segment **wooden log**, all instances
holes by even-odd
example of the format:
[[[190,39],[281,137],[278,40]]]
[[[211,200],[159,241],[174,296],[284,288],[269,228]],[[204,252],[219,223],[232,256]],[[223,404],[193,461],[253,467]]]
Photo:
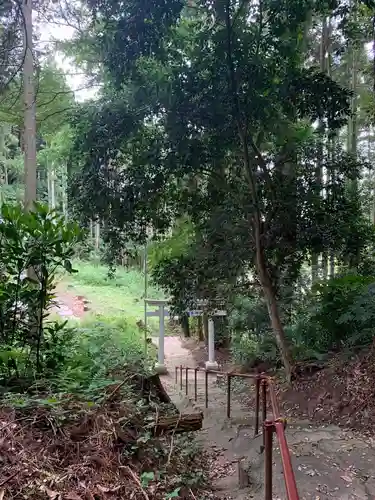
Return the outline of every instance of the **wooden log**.
[[[174,415],[165,417],[160,417],[156,422],[149,425],[148,427],[151,429],[154,436],[158,436],[162,434],[175,433],[182,433],[196,431],[200,430],[202,428],[203,418],[203,412],[198,412],[200,413]]]

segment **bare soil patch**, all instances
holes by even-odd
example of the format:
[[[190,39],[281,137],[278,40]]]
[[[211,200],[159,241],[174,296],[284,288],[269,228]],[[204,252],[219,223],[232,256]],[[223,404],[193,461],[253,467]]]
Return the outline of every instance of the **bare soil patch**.
[[[57,314],[62,307],[65,310],[70,311],[73,316],[77,318],[81,318],[90,310],[90,306],[89,302],[85,297],[81,295],[77,295],[70,291],[63,284],[59,284],[56,288],[56,292],[58,304],[58,307],[56,307]]]
[[[374,386],[375,372],[375,346],[373,345],[361,352],[351,355],[339,354],[335,356],[319,371],[311,376],[307,375],[299,378],[290,389],[284,385],[279,386],[279,395],[282,400],[285,411],[289,414],[293,414],[308,418],[317,423],[331,423],[365,432],[373,432],[375,428],[375,390]]]

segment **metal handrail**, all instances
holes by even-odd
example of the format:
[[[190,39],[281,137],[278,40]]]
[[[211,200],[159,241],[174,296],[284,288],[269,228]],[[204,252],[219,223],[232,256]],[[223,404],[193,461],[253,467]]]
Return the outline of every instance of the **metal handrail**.
[[[280,450],[281,459],[286,490],[288,500],[299,500],[299,496],[289,450],[285,434],[286,423],[286,419],[280,416],[280,411],[276,393],[274,380],[265,374],[242,374],[234,372],[224,372],[217,370],[207,370],[203,368],[182,367],[175,367],[175,374],[176,384],[178,384],[178,371],[180,374],[180,390],[183,390],[183,373],[185,370],[185,392],[188,396],[188,385],[189,371],[194,371],[194,398],[197,402],[197,375],[199,371],[205,373],[205,407],[208,408],[208,374],[226,375],[227,385],[227,417],[230,418],[231,412],[231,381],[233,377],[252,379],[255,383],[255,422],[254,437],[259,436],[260,419],[259,417],[260,409],[262,414],[263,443],[265,459],[265,500],[272,500],[272,484],[273,460],[272,456],[273,446],[273,435],[276,434]],[[272,415],[272,419],[267,419],[267,391],[271,405]]]

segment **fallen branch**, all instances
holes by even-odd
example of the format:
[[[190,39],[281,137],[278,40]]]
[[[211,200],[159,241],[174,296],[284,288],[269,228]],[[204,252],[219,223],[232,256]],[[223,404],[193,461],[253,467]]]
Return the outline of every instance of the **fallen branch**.
[[[4,486],[5,484],[18,474],[18,471],[12,474],[7,478],[5,479],[1,482],[0,483],[0,487]]]
[[[201,412],[199,413],[174,415],[166,417],[162,417],[157,421],[148,425],[149,428],[152,429],[153,436],[161,436],[159,435],[172,432],[174,434],[196,431],[200,430],[202,428],[203,420],[203,413]]]
[[[193,500],[197,500],[197,499],[193,492],[191,488],[189,488],[189,491],[193,499]]]
[[[150,500],[140,481],[136,475],[131,469],[129,466],[126,466],[126,469],[129,473],[138,486],[141,491],[143,495],[146,500]]]
[[[172,452],[173,452],[174,438],[176,430],[177,427],[180,421],[181,414],[179,414],[179,419],[177,420],[175,428],[174,428],[172,433],[171,440],[170,450],[168,456],[167,465],[169,465],[171,460]]]

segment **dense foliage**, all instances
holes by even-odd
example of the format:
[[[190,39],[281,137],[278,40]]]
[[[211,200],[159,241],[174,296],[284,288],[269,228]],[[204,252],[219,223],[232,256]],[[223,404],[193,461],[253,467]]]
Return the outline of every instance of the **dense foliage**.
[[[25,213],[22,207],[3,204],[1,211],[0,236],[1,273],[0,308],[0,374],[7,379],[14,377],[18,378],[31,377],[49,369],[56,369],[63,361],[64,336],[70,336],[70,329],[64,329],[65,325],[49,320],[49,314],[54,303],[54,289],[56,276],[60,269],[72,272],[71,258],[74,252],[74,245],[80,234],[76,224],[65,224],[63,217],[38,204],[33,211]]]
[[[277,3],[270,1],[237,3],[229,1],[214,4],[203,1],[185,6],[177,2],[171,10],[163,1],[145,5],[134,1],[124,9],[121,5],[90,2],[89,7],[106,22],[101,24],[97,55],[107,72],[108,83],[100,101],[82,107],[73,121],[75,139],[71,162],[72,175],[71,200],[83,217],[102,219],[110,228],[109,239],[121,246],[119,235],[125,240],[144,242],[147,227],[152,226],[156,235],[163,233],[179,217],[190,219],[194,232],[182,253],[163,256],[154,267],[154,277],[174,297],[176,307],[184,311],[196,298],[219,294],[256,280],[263,292],[272,325],[286,368],[290,373],[290,357],[280,307],[285,290],[295,285],[301,273],[302,265],[317,255],[331,255],[335,265],[356,269],[372,241],[372,229],[363,215],[356,188],[365,165],[353,149],[345,152],[337,139],[351,112],[351,91],[321,68],[306,60],[313,43],[310,38],[311,14],[318,20],[327,13],[327,5],[299,0]],[[338,20],[344,31],[354,12],[336,4],[330,7],[332,19]],[[122,36],[132,19],[131,37]]]

